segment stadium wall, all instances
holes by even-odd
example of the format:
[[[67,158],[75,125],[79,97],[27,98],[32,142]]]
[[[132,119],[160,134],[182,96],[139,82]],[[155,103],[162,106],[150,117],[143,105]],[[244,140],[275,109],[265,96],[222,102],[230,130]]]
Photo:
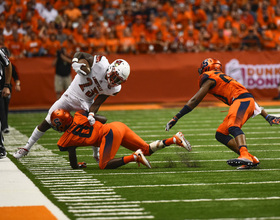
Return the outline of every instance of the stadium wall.
[[[227,74],[231,75],[248,87],[257,100],[269,100],[278,95],[277,85],[280,81],[280,54],[276,51],[272,51],[259,52],[254,51],[250,52],[216,52],[194,53],[161,54],[119,55],[108,55],[109,63],[118,58],[122,58],[128,61],[131,66],[131,74],[127,82],[123,86],[122,90],[116,97],[108,99],[105,103],[114,104],[154,103],[184,102],[193,96],[198,89],[198,74],[197,70],[203,60],[208,57],[218,58],[223,64],[223,69]],[[14,61],[19,73],[22,87],[22,92],[13,92],[10,107],[12,109],[29,109],[48,108],[55,102],[56,98],[54,90],[54,80],[55,70],[53,64],[54,58],[27,58]],[[209,95],[205,100],[215,100],[215,98]],[[75,74],[73,71],[73,78]]]

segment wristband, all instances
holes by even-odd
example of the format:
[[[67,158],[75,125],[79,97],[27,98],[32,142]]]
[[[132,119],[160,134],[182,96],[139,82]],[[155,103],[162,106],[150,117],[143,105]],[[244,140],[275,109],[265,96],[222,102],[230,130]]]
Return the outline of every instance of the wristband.
[[[176,113],[176,117],[179,119],[185,115],[186,114],[192,111],[192,109],[187,105],[185,105],[180,111],[177,115]]]
[[[11,91],[11,84],[6,83],[5,85],[4,83],[4,89],[5,87],[10,89]]]
[[[78,58],[74,58],[73,57],[72,62],[78,62]]]
[[[266,121],[267,119],[270,115],[269,114],[265,117]]]

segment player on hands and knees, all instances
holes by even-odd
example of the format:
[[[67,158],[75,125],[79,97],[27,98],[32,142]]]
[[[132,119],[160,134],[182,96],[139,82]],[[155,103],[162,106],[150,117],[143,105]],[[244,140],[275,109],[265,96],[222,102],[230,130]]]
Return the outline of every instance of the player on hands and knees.
[[[72,61],[72,67],[75,71],[77,73],[71,84],[61,97],[61,98],[54,103],[49,110],[45,119],[35,128],[26,145],[13,154],[14,158],[20,158],[28,154],[31,148],[44,134],[51,126],[50,116],[53,111],[60,108],[72,111],[84,110],[93,114],[95,116],[100,107],[109,96],[114,96],[121,91],[121,84],[126,81],[130,73],[130,66],[125,60],[119,59],[110,64],[105,56],[95,55],[95,56],[82,52],[76,52]],[[96,148],[94,148],[94,156],[98,161],[98,152]],[[90,114],[89,115],[89,120],[92,120]]]
[[[86,162],[77,163],[76,148],[80,146],[95,146],[100,148],[100,158],[99,165],[100,169],[114,169],[131,162],[137,162],[140,166],[140,163],[151,169],[151,165],[145,156],[149,156],[158,150],[160,150],[172,144],[175,144],[191,151],[191,146],[182,133],[180,132],[170,138],[153,142],[149,145],[129,128],[124,123],[118,122],[113,122],[105,125],[99,122],[105,118],[100,119],[101,116],[92,116],[96,121],[92,120],[88,120],[88,113],[83,111],[76,112],[73,118],[69,112],[63,109],[56,109],[51,115],[51,123],[53,128],[58,131],[64,132],[57,144],[61,151],[68,151],[70,164],[73,169],[82,168],[86,168]],[[130,155],[119,158],[114,158],[120,146],[120,145],[134,152]]]
[[[218,128],[216,132],[216,139],[220,142],[228,147],[236,153],[240,155],[237,159],[228,160],[227,163],[232,166],[239,166],[238,169],[245,169],[250,168],[259,164],[259,160],[248,152],[245,136],[241,128],[248,119],[257,115],[260,114],[271,124],[279,124],[280,118],[268,115],[262,107],[261,109],[255,101],[253,96],[245,87],[235,80],[222,72],[222,65],[220,61],[216,59],[208,58],[203,61],[198,71],[199,73],[199,83],[200,89],[172,119],[166,124],[166,131],[168,131],[176,124],[179,119],[193,110],[203,99],[207,93],[213,94],[214,96],[230,106],[228,114],[221,125]]]

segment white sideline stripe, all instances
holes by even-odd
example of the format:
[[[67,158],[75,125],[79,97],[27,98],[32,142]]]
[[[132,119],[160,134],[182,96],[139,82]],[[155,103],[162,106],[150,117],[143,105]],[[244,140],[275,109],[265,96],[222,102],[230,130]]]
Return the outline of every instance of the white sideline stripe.
[[[148,172],[141,172],[141,175],[147,175],[164,174],[176,174],[193,173],[212,173],[229,172],[240,172],[240,170],[239,170],[233,169],[235,170],[208,170],[190,171],[168,171],[164,172],[160,171],[158,172],[154,171]],[[139,175],[139,173],[131,173],[133,172],[127,173],[123,172],[119,173],[115,172],[117,173],[103,173],[95,174],[93,175],[97,176],[101,175],[99,176],[116,175]],[[276,171],[280,171],[280,169],[251,169],[250,172],[261,172]]]
[[[280,184],[280,181],[264,181],[262,182],[232,182],[214,183],[192,183],[186,184],[166,184],[142,185],[135,185],[117,186],[111,186],[109,187],[115,189],[132,188],[146,188],[165,187],[170,187],[195,186],[206,186],[225,185],[250,185],[275,184]]]
[[[102,205],[96,206],[91,206],[81,205],[77,206],[75,203],[76,206],[69,206],[69,209],[75,210],[73,209],[88,208],[92,208],[92,207],[100,209],[113,208],[120,208],[135,207],[139,207],[139,205],[137,204],[121,205],[112,205],[100,206]]]
[[[91,217],[100,216],[113,216],[111,215],[115,216],[126,215],[131,215],[132,213],[130,212],[112,212],[110,213],[97,213],[81,214],[75,214],[75,216],[82,217],[89,217],[93,216]],[[141,212],[133,212],[133,216],[134,215],[138,215],[149,214],[147,211],[147,213],[143,212],[145,213]]]
[[[69,218],[56,206],[44,195],[41,192],[27,176],[21,172],[9,158],[5,158],[0,160],[0,172],[1,174],[0,189],[2,189],[0,199],[0,207],[19,206],[45,206],[57,219],[62,220],[68,220]]]
[[[54,154],[51,150],[49,150],[38,144],[36,144],[32,147],[32,151],[27,155],[29,156],[19,160],[35,177],[36,179],[40,180],[43,186],[47,187],[57,200],[63,202],[72,203],[72,205],[76,203],[98,201],[102,202],[107,201],[123,201],[127,198],[121,198],[121,195],[117,195],[113,190],[106,187],[99,180],[95,179],[92,174],[90,179],[89,176],[84,170],[73,170],[69,168],[69,164],[66,159],[62,156]],[[28,138],[10,126],[11,132],[6,138],[8,143],[7,145],[5,141],[6,150],[11,154],[17,149],[14,143],[19,142],[15,140],[15,133],[17,134],[17,138],[21,140],[22,144],[26,141],[27,142]],[[153,217],[150,212],[143,212],[144,208],[138,208],[138,214],[142,216],[142,219]],[[98,187],[98,190],[85,192],[82,186],[87,187],[92,187],[90,186]],[[81,209],[75,211],[74,216],[81,215],[86,210]],[[126,212],[119,212],[117,215],[122,219],[127,216]],[[65,191],[70,188],[66,194],[57,191],[61,187]],[[133,213],[134,207],[126,207],[130,214]],[[116,215],[115,211],[113,210],[111,215]],[[64,220],[64,218],[60,216],[59,220]],[[56,177],[56,179],[50,180],[51,177]],[[96,216],[105,215],[100,213]],[[80,179],[77,179],[78,175],[80,175]],[[82,175],[87,176],[84,179]],[[74,174],[75,178],[71,179]],[[99,189],[99,187],[103,187],[103,189]],[[54,187],[56,191],[52,191]],[[82,188],[82,192],[78,191]],[[94,206],[90,209],[95,209]],[[67,180],[63,178],[68,177]],[[13,202],[18,198],[16,197]]]
[[[253,217],[249,218],[251,217],[246,217],[245,219],[247,220],[273,220],[280,219],[280,215],[279,217]],[[213,218],[211,219],[208,220],[245,220],[243,219],[245,218]],[[183,219],[186,220],[203,220],[201,219]]]

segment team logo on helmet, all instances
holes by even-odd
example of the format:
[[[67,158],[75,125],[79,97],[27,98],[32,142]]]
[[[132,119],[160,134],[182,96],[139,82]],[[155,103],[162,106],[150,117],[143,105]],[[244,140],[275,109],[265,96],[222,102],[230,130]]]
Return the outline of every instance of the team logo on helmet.
[[[207,71],[215,70],[222,71],[222,65],[220,61],[216,59],[210,58],[205,59],[201,64],[201,66],[198,70],[199,74],[201,74]]]
[[[67,130],[70,125],[72,124],[73,120],[73,118],[69,111],[62,109],[58,109],[54,111],[53,111],[51,115],[51,125],[53,129],[59,131],[59,132],[63,132]]]

